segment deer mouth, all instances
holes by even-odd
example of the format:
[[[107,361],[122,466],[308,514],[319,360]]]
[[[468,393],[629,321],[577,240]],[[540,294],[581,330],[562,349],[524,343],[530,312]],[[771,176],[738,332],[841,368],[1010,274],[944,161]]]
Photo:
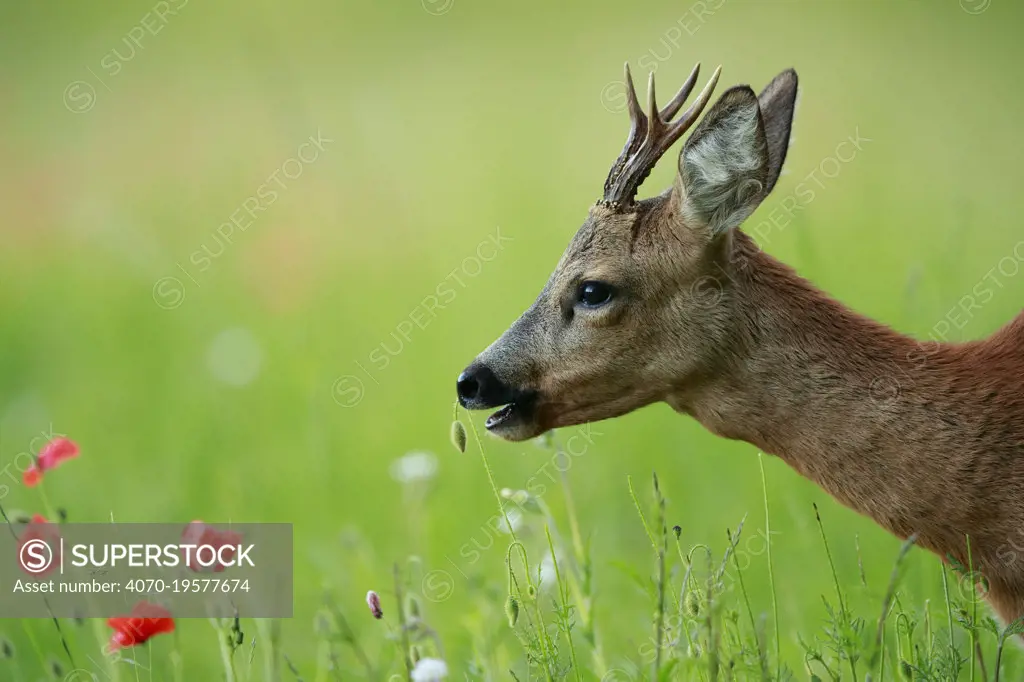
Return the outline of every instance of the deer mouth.
[[[466,409],[476,410],[500,408],[486,419],[485,426],[489,432],[505,440],[520,441],[539,435],[542,429],[538,426],[537,411],[538,394],[536,390],[514,386],[504,380],[485,364],[478,361],[472,364],[461,373],[457,381],[456,386],[459,404]]]
[[[536,397],[532,392],[528,394],[522,394],[490,415],[485,422],[485,428],[493,434],[508,440],[521,440],[531,437],[536,429],[536,417],[535,413]]]

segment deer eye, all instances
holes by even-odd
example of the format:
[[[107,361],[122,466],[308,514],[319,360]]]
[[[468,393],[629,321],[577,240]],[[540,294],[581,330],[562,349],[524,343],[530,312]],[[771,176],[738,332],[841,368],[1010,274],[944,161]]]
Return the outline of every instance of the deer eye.
[[[613,297],[613,287],[605,283],[597,281],[585,281],[580,286],[578,296],[579,303],[586,307],[597,307],[608,303]]]

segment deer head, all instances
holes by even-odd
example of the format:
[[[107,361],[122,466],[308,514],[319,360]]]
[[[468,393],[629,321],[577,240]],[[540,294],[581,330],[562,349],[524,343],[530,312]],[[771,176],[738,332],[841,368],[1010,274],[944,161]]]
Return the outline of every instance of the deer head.
[[[728,89],[709,110],[682,147],[674,185],[656,197],[635,201],[637,190],[660,157],[694,124],[708,103],[719,76],[719,67],[691,107],[675,118],[698,80],[698,64],[677,94],[662,110],[656,105],[653,73],[648,86],[648,114],[641,109],[627,64],[625,74],[631,126],[625,147],[606,178],[603,198],[594,205],[534,303],[499,339],[484,350],[457,379],[460,404],[469,409],[501,408],[485,421],[490,432],[509,440],[524,440],[553,428],[612,418],[691,389],[705,378],[728,351],[733,329],[726,272],[733,230],[758,207],[778,179],[787,150],[798,78],[792,69],[779,74],[758,97],[748,85]],[[715,281],[717,305],[709,306],[704,286]]]

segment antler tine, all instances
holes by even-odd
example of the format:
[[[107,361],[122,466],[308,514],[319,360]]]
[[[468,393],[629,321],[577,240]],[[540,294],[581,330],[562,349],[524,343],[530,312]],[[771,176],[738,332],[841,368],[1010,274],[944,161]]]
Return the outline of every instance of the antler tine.
[[[656,100],[654,72],[650,72],[648,80],[648,107],[647,136],[645,142],[648,140],[655,141],[659,138],[665,128],[664,122],[658,109]]]
[[[625,147],[613,166],[605,183],[604,202],[608,205],[623,207],[631,204],[639,187],[660,157],[691,127],[708,103],[721,73],[721,67],[717,67],[711,78],[694,103],[687,109],[678,121],[671,121],[693,89],[699,74],[699,64],[695,66],[681,89],[663,111],[659,111],[657,106],[653,72],[649,76],[648,99],[649,114],[645,116],[638,101],[628,63],[625,66],[625,80],[631,123],[629,134]],[[641,129],[646,129],[645,134],[641,139]]]
[[[668,122],[674,117],[686,100],[692,91],[698,78],[700,69],[699,61],[695,66],[675,97],[671,100],[661,112],[661,117],[663,121]]]
[[[632,124],[634,128],[638,128],[645,120],[645,116],[638,100],[628,62],[626,62],[624,67],[625,75],[625,84],[627,92],[628,103],[628,107]]]
[[[636,93],[628,62],[624,66],[624,83],[626,91],[630,121],[630,130],[624,148],[610,170],[608,177],[605,183],[605,196],[607,201],[614,201],[613,197],[615,193],[613,187],[627,170],[629,159],[635,154],[642,144],[642,131],[647,127],[647,119],[639,103]]]
[[[717,84],[721,71],[721,66],[718,66],[710,79],[696,100],[684,113],[679,120],[673,123],[666,148],[675,142],[694,122],[700,115],[710,100],[712,94]]]

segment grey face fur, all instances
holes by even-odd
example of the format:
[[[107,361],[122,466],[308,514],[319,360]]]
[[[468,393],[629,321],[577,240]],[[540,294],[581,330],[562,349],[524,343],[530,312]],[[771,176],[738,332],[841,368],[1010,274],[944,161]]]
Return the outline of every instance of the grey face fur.
[[[509,441],[531,438],[551,428],[611,418],[666,398],[701,380],[731,333],[727,283],[721,276],[728,264],[732,230],[748,217],[776,183],[787,149],[797,84],[796,73],[786,70],[758,98],[747,85],[726,90],[689,137],[679,157],[678,174],[673,186],[657,197],[636,202],[629,196],[598,201],[573,239],[534,304],[496,341],[480,354],[459,378],[458,390],[461,403],[470,409],[505,406],[488,420],[488,429]],[[610,297],[596,305],[588,305],[587,283],[596,283],[599,298],[610,291]],[[633,173],[642,178],[650,168],[621,169],[622,157],[611,174]],[[711,306],[706,288],[714,281],[716,289]],[[650,124],[648,138],[657,133],[657,124]],[[652,117],[659,112],[652,100]]]

